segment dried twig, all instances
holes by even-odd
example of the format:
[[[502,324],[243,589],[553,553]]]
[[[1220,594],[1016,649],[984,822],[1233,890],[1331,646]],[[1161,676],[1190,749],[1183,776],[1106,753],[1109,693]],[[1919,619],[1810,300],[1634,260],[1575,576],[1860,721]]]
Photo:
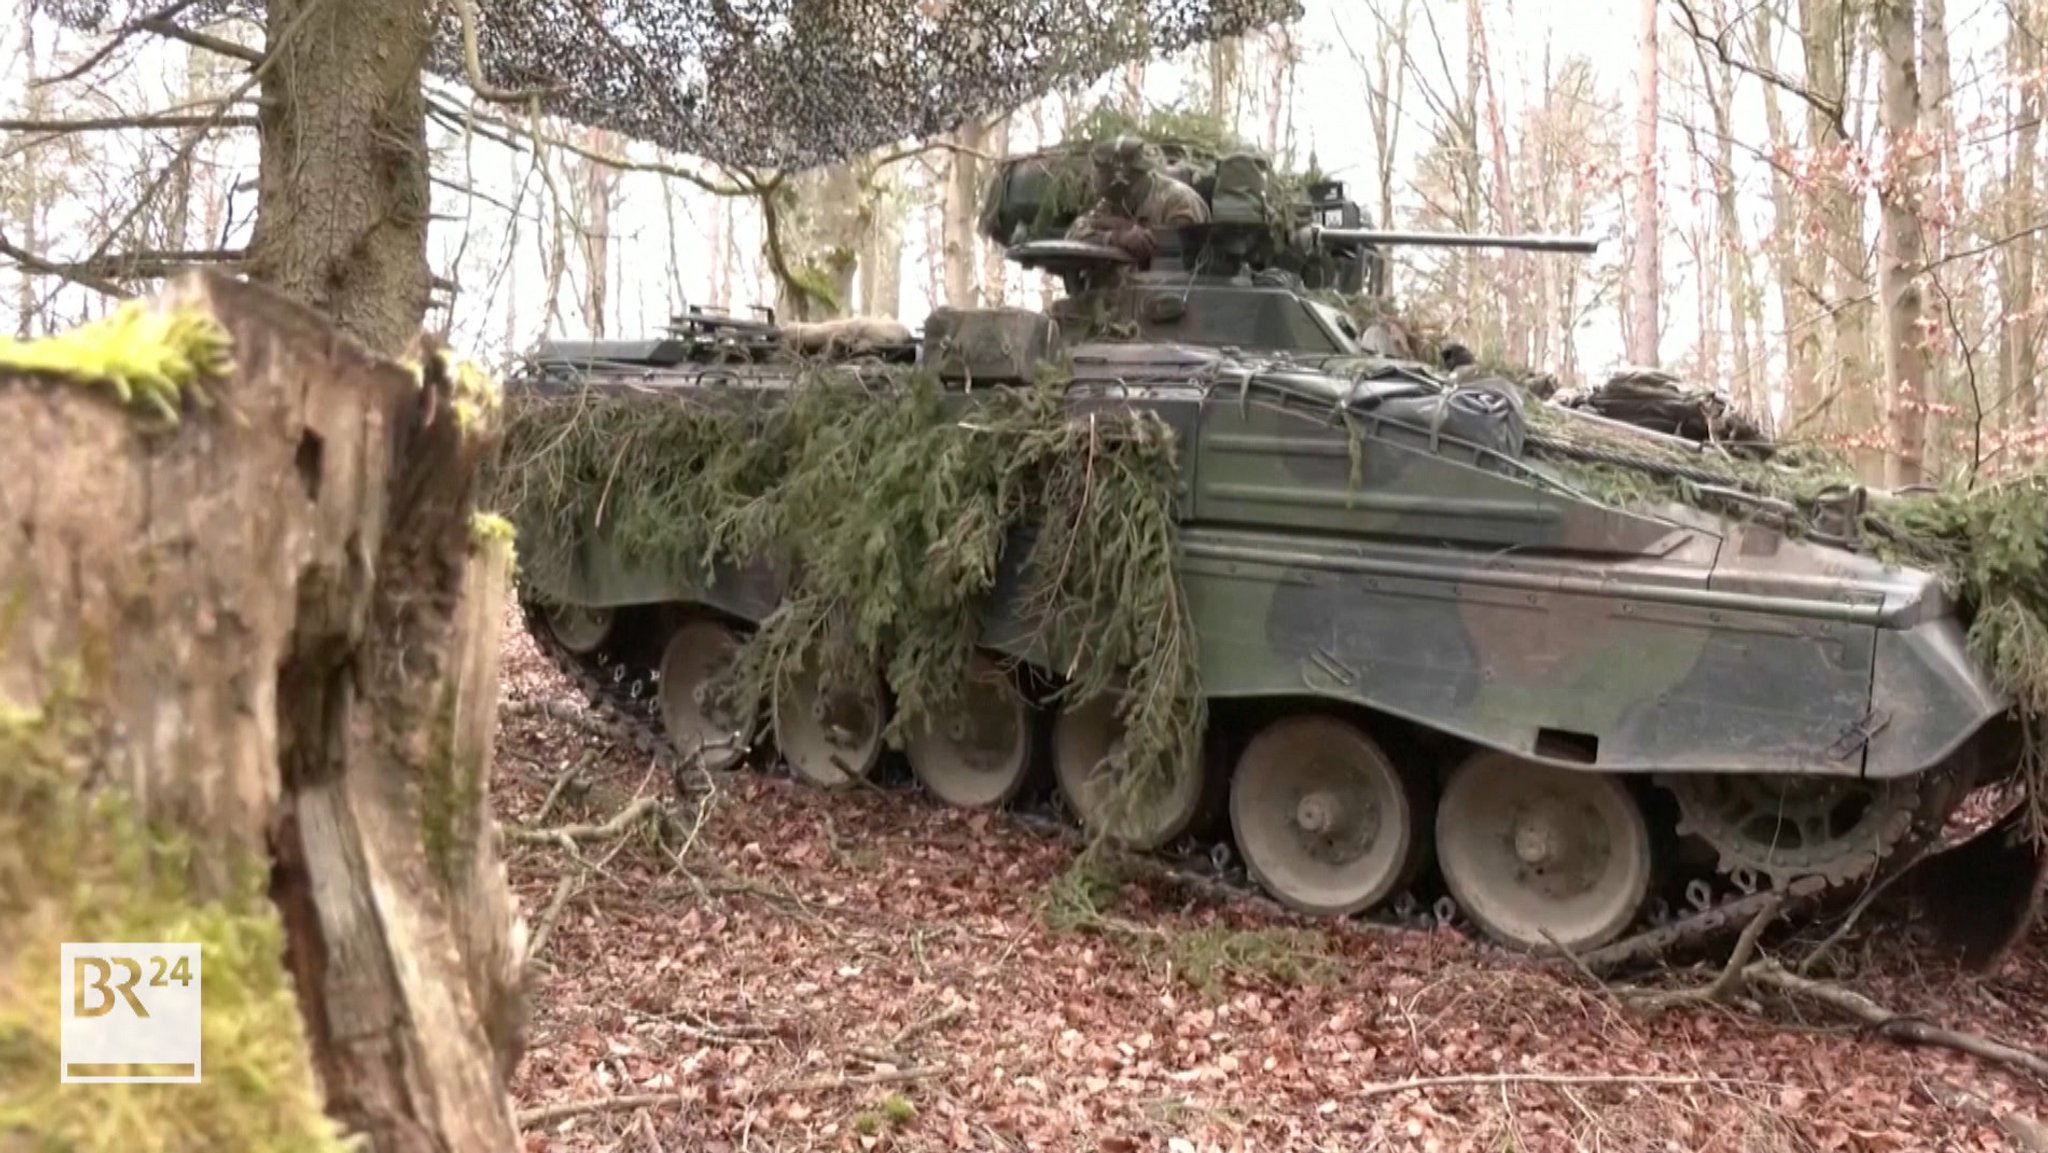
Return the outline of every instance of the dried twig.
[[[1775,961],[1767,960],[1752,964],[1743,971],[1744,979],[1813,1000],[1868,1025],[1875,1034],[1900,1042],[1942,1047],[2029,1072],[2037,1077],[2048,1079],[2048,1056],[1977,1034],[1949,1029],[1915,1017],[1898,1014],[1866,996],[1848,989],[1794,974]]]
[[[541,807],[534,817],[532,823],[537,826],[546,820],[559,800],[574,780],[579,779],[581,771],[588,763],[589,757],[587,753],[563,769],[554,782]]]
[[[574,842],[590,840],[607,840],[618,837],[647,816],[660,813],[661,803],[656,797],[642,796],[601,824],[580,824],[547,829],[513,827],[506,830],[507,839],[519,844],[554,843],[573,850]]]
[[[917,1037],[954,1021],[965,1013],[966,1006],[960,1003],[956,1003],[939,1011],[913,1022],[902,1029],[891,1039],[890,1048],[898,1049]]]
[[[642,1109],[685,1104],[679,1093],[626,1095],[558,1104],[522,1111],[517,1119],[523,1130],[573,1117],[598,1113],[627,1112]],[[770,1084],[759,1089],[760,1096],[823,1092],[844,1088],[901,1083],[923,1079],[944,1071],[945,1066],[936,1065],[861,1074],[842,1074]]]
[[[2002,1114],[1982,1095],[1944,1081],[1937,1081],[1932,1085],[1922,1082],[1917,1085],[1929,1099],[1944,1108],[1965,1113],[1980,1122],[2001,1130],[2011,1137],[2025,1153],[2048,1153],[2048,1126],[2017,1109]]]
[[[1697,1075],[1626,1075],[1618,1074],[1475,1073],[1412,1078],[1399,1081],[1373,1083],[1362,1086],[1349,1095],[1355,1099],[1388,1095],[1409,1090],[1453,1086],[1495,1086],[1516,1084],[1567,1085],[1739,1085],[1769,1088],[1773,1083],[1749,1079],[1716,1077]]]
[[[1648,990],[1632,986],[1613,987],[1613,992],[1631,1006],[1651,1014],[1677,1006],[1727,1003],[1740,990],[1763,986],[1815,1001],[1866,1025],[1874,1033],[1899,1042],[1939,1046],[2016,1068],[2048,1080],[2048,1056],[1977,1034],[1948,1029],[1922,1019],[1899,1014],[1858,992],[1791,972],[1772,957],[1752,961],[1761,933],[1780,906],[1773,900],[1745,927],[1726,964],[1711,983],[1698,989]]]
[[[1661,990],[1623,988],[1615,990],[1623,1000],[1644,1013],[1653,1015],[1681,1005],[1723,1003],[1740,988],[1762,933],[1781,908],[1781,900],[1773,899],[1765,904],[1744,928],[1731,952],[1727,962],[1711,983],[1699,989]]]
[[[579,871],[564,874],[559,881],[548,904],[537,921],[527,952],[529,958],[540,958],[554,925],[570,900],[581,887],[583,874]]]

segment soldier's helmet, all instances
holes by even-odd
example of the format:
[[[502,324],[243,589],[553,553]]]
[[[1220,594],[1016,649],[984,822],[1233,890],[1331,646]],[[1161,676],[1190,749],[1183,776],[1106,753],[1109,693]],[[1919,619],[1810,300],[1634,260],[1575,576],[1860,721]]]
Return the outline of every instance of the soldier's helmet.
[[[1127,179],[1137,174],[1155,171],[1160,167],[1162,157],[1157,148],[1140,137],[1126,133],[1109,140],[1097,143],[1092,152],[1092,159],[1099,173],[1107,176],[1113,173]]]

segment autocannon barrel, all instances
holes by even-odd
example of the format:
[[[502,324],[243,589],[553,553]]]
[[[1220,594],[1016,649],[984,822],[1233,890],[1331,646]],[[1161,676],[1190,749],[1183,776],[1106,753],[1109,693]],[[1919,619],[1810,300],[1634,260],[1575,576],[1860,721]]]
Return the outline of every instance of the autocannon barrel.
[[[1598,251],[1600,238],[1534,234],[1512,235],[1322,227],[1312,226],[1304,230],[1306,242],[1312,246],[1319,241],[1401,246],[1427,246],[1473,248],[1502,248],[1592,254]]]

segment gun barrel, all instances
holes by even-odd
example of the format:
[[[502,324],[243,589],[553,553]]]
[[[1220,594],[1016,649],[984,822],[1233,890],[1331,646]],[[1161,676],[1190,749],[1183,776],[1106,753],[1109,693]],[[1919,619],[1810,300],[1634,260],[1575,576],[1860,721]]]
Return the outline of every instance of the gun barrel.
[[[1469,248],[1501,248],[1591,254],[1596,253],[1603,240],[1596,237],[1577,237],[1539,234],[1508,235],[1345,228],[1315,227],[1311,230],[1311,241],[1318,238],[1341,242],[1399,246],[1427,246]]]

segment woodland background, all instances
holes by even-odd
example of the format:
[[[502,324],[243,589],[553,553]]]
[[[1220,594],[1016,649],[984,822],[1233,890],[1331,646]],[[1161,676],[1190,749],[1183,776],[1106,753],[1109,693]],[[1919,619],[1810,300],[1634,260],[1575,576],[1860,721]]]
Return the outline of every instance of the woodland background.
[[[1297,169],[1312,163],[1343,179],[1377,224],[1408,228],[1592,234],[1610,238],[1593,259],[1512,252],[1402,250],[1395,286],[1404,310],[1461,335],[1483,360],[1552,370],[1568,383],[1595,381],[1619,363],[1657,365],[1728,392],[1783,436],[1824,438],[1854,451],[1867,478],[1899,484],[1959,477],[2030,461],[2048,445],[2040,420],[2042,104],[2044,12],[2033,0],[1802,0],[1790,6],[1721,0],[1622,0],[1584,5],[1312,0],[1302,21],[1129,67],[936,140],[914,140],[782,182],[663,154],[607,132],[533,118],[429,80],[434,186],[429,324],[478,357],[501,360],[547,336],[636,336],[689,304],[740,311],[775,304],[786,317],[856,310],[920,322],[933,304],[1038,300],[1047,288],[973,236],[974,201],[993,155],[1052,144],[1101,106],[1234,134]],[[4,50],[13,115],[0,124],[0,277],[12,282],[0,318],[25,334],[74,323],[108,306],[102,288],[134,289],[176,261],[233,265],[245,256],[255,199],[256,138],[243,77],[260,52],[261,28],[228,21],[183,38],[138,37],[76,77],[103,39],[71,35],[16,1]],[[780,260],[765,242],[763,207],[774,212]]]
[[[2040,404],[2045,6],[2032,0],[1624,0],[1587,4],[1308,0],[1303,21],[1126,68],[979,124],[805,173],[731,169],[535,115],[502,98],[428,80],[432,186],[426,323],[464,354],[501,363],[545,337],[636,337],[684,307],[897,315],[915,327],[934,304],[1035,303],[1048,290],[974,237],[975,199],[994,155],[1053,143],[1103,109],[1223,133],[1342,178],[1376,223],[1403,228],[1604,235],[1593,259],[1511,252],[1400,250],[1394,285],[1403,309],[1497,364],[1539,367],[1577,385],[1644,363],[1726,391],[1783,437],[1828,439],[1855,452],[1866,478],[1896,484],[1975,478],[2034,462],[2048,446]],[[1165,886],[1130,885],[1112,916],[1080,928],[1057,917],[1071,854],[984,814],[817,793],[767,776],[709,779],[678,792],[663,768],[587,713],[509,615],[491,807],[509,823],[510,880],[533,923],[534,1021],[511,1085],[526,1148],[1498,1148],[1814,1150],[2048,1148],[2039,1081],[1951,1050],[1891,1045],[1823,1013],[1780,1019],[1706,1003],[1646,1015],[1570,970],[1508,962],[1451,931],[1312,928],[1251,906],[1214,906]],[[271,203],[306,213],[268,255],[255,238],[263,29],[236,21],[108,41],[66,31],[12,0],[0,49],[0,324],[29,336],[90,320],[182,264],[262,271],[291,291],[336,289],[338,325],[390,353],[415,331],[411,240],[361,258],[332,241],[391,205],[307,178]],[[1994,973],[1962,980],[1922,964],[1884,931],[1841,947],[1844,979],[1903,1015],[2016,1039],[2048,1034],[2048,960],[2039,931]],[[347,89],[301,92],[328,126],[405,113],[416,92],[395,67],[366,114],[333,116]],[[319,52],[374,56],[373,27],[353,41],[278,49],[295,84]],[[347,21],[417,19],[407,0],[356,0]],[[270,0],[271,14],[312,11],[319,0]],[[642,827],[685,825],[680,845]]]

